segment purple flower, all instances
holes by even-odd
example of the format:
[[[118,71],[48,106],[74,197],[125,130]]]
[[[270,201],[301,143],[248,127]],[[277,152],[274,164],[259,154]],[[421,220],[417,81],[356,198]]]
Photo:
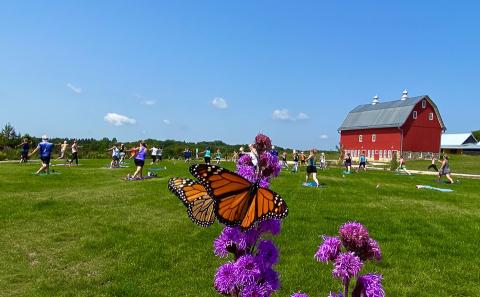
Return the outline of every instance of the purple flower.
[[[223,258],[227,256],[229,252],[236,253],[245,250],[246,246],[245,235],[238,229],[240,228],[225,227],[221,233],[214,241],[214,251],[215,255]]]
[[[246,165],[237,165],[237,174],[238,174],[246,179],[251,182],[256,182],[256,177],[255,168],[252,164],[252,166]]]
[[[259,133],[255,138],[255,147],[258,153],[259,154],[260,154],[265,151],[270,149],[273,146],[269,137],[263,134]]]
[[[344,297],[342,293],[340,292],[336,293],[330,292],[328,296],[326,297]]]
[[[235,263],[236,269],[235,276],[236,274],[237,283],[241,285],[247,285],[255,282],[260,278],[261,272],[258,264],[254,256],[248,254],[238,258],[238,259]]]
[[[359,273],[363,266],[363,264],[359,257],[352,252],[343,253],[339,254],[335,261],[334,266],[332,273],[335,278],[343,279],[343,283],[344,282],[351,278]]]
[[[260,155],[258,166],[259,165],[260,170],[263,177],[267,177],[278,176],[281,170],[281,165],[279,162],[278,157],[277,157],[273,155],[269,152],[265,152]]]
[[[242,232],[244,233],[247,249],[248,250],[250,250],[251,247],[255,246],[257,242],[261,235],[261,233],[256,226],[255,228],[251,228],[246,231]]]
[[[219,293],[226,294],[230,294],[235,288],[235,280],[236,282],[235,273],[236,269],[234,263],[230,262],[228,262],[221,266],[220,266],[215,275],[214,285],[216,289]]]
[[[346,249],[350,251],[356,251],[367,246],[369,238],[369,234],[367,229],[361,224],[357,222],[348,222],[339,228],[339,232],[342,242]]]
[[[352,293],[352,297],[383,297],[386,295],[381,283],[382,281],[382,276],[375,274],[368,274],[362,276],[357,279],[356,285]]]
[[[275,291],[279,289],[280,288],[280,284],[279,275],[276,271],[270,268],[269,268],[262,273],[262,278],[264,283],[268,285],[271,289],[273,291]]]
[[[276,247],[272,241],[268,240],[262,240],[258,245],[257,250],[257,254],[258,262],[262,264],[262,267],[267,268],[269,268],[278,263],[279,255],[279,253]]]
[[[275,219],[269,219],[271,220],[266,220],[259,223],[257,228],[258,228],[259,231],[263,233],[270,233],[273,235],[277,235],[280,233],[281,229],[281,220]]]
[[[330,261],[334,261],[340,252],[341,246],[341,242],[339,238],[337,237],[329,237],[325,235],[323,235],[323,243],[319,246],[318,250],[315,255],[315,259],[320,262],[328,263]]]
[[[378,261],[381,261],[382,257],[381,251],[379,246],[377,242],[374,239],[370,238],[368,242],[368,246],[367,259],[374,259]]]
[[[269,286],[265,284],[251,283],[243,288],[242,291],[242,297],[269,297],[272,292],[271,288],[269,288]]]
[[[265,188],[269,188],[270,184],[269,182],[270,178],[266,177],[262,177],[260,178],[258,183],[260,187]]]
[[[300,292],[295,292],[297,293],[294,293],[290,296],[293,297],[309,297],[308,294]]]
[[[238,159],[237,164],[237,165],[248,166],[253,166],[252,160],[249,154],[244,154]]]

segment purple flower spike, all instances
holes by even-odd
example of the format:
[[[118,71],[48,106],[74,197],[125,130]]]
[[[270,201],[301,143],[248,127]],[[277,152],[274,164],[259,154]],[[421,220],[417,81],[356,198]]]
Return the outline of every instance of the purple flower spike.
[[[335,278],[342,279],[343,282],[347,282],[346,281],[359,273],[363,266],[363,264],[359,257],[352,252],[345,253],[341,253],[336,259],[334,264],[334,268],[332,273]]]
[[[260,278],[261,272],[258,264],[254,256],[248,254],[241,257],[235,262],[236,268],[235,276],[238,284],[243,285],[247,285],[255,282]]]
[[[358,278],[357,283],[352,293],[352,297],[385,297],[385,292],[383,288],[381,283],[382,279],[381,275],[372,274],[368,274],[362,276]]]
[[[308,294],[300,292],[295,292],[297,293],[294,293],[290,296],[293,297],[309,297]]]
[[[265,151],[268,150],[270,150],[272,146],[271,139],[267,136],[263,134],[259,133],[255,138],[255,147],[258,153],[260,154]]]
[[[374,259],[381,262],[382,256],[380,248],[378,244],[375,240],[370,238],[368,244],[368,254],[367,258],[370,259]]]
[[[259,223],[258,226],[258,230],[263,233],[270,233],[273,235],[277,235],[280,233],[281,229],[281,220],[273,219],[269,219],[271,220],[266,220]]]
[[[315,255],[315,259],[320,262],[328,263],[330,261],[334,261],[337,257],[340,252],[341,246],[341,240],[337,237],[329,237],[325,235],[323,236],[324,242],[320,245],[318,250]]]
[[[248,166],[253,166],[252,160],[250,156],[248,154],[244,154],[238,159],[237,164],[237,165]]]
[[[236,173],[241,176],[243,177],[252,183],[256,181],[255,167],[252,165],[253,166],[245,165],[237,165],[237,169]]]
[[[222,232],[214,241],[214,251],[215,255],[223,258],[227,256],[229,252],[236,253],[245,250],[246,246],[245,235],[238,229],[240,228],[225,227]]]
[[[263,177],[267,177],[278,176],[281,170],[281,165],[279,162],[278,157],[277,157],[273,155],[269,152],[265,152],[260,155],[258,166],[259,165]]]
[[[271,288],[267,285],[265,284],[261,284],[253,283],[246,286],[242,289],[242,297],[269,297],[272,292]]]
[[[348,222],[339,228],[339,233],[343,244],[347,250],[352,251],[356,251],[364,247],[368,244],[369,236],[368,230],[361,224],[357,222]]]
[[[236,282],[235,273],[236,269],[234,263],[228,262],[221,266],[220,266],[215,275],[214,286],[217,291],[222,294],[230,294],[235,288],[235,280]]]
[[[278,263],[279,255],[279,253],[276,247],[272,241],[268,240],[261,240],[257,248],[258,252],[257,254],[258,262],[261,263],[263,268],[269,268]]]
[[[278,290],[280,288],[280,284],[279,275],[277,272],[270,268],[263,272],[262,275],[263,282],[267,285],[274,291]]]

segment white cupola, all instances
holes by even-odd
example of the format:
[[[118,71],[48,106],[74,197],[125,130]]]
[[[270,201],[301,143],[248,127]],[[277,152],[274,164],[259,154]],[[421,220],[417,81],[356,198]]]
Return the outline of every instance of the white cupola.
[[[373,97],[372,104],[373,105],[375,105],[381,101],[379,101],[379,97],[380,96],[376,95]]]
[[[402,94],[401,100],[403,101],[404,100],[408,99],[408,91],[409,90],[405,89]]]

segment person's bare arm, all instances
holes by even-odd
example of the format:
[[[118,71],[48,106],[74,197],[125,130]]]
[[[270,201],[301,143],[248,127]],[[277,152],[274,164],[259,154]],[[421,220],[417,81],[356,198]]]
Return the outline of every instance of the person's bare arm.
[[[34,154],[39,150],[39,146],[37,146],[28,156],[30,157]]]

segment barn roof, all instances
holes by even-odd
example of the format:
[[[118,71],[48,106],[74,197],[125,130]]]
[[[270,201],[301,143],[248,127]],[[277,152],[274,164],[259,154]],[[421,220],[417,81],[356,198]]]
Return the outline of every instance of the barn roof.
[[[424,95],[425,96],[420,96],[408,98],[405,100],[400,100],[385,102],[374,104],[367,104],[358,106],[349,113],[339,129],[340,131],[345,130],[352,130],[374,128],[382,128],[401,127],[407,120],[417,103],[424,99],[430,102],[434,109],[440,122],[442,129],[446,130],[437,107],[428,96]]]
[[[472,133],[457,133],[453,134],[443,134],[441,138],[441,145],[442,147],[451,146],[459,146],[468,144],[472,144],[476,145],[477,141],[475,137],[474,137]]]

